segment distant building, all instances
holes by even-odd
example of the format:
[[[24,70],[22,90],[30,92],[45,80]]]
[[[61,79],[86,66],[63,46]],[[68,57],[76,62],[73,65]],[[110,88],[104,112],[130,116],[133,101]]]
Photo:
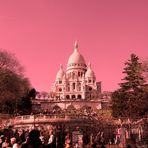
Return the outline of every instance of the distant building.
[[[37,111],[45,111],[49,112],[54,110],[54,108],[65,109],[66,109],[70,106],[72,106],[76,109],[84,108],[85,107],[89,107],[93,109],[93,110],[102,108],[102,104],[106,104],[108,101],[109,96],[104,98],[104,95],[101,94],[101,82],[97,82],[96,79],[94,71],[92,70],[90,62],[86,65],[84,58],[80,53],[78,50],[78,44],[79,43],[75,42],[74,49],[73,53],[70,56],[68,60],[67,68],[68,69],[64,70],[62,65],[60,65],[60,69],[57,73],[55,81],[51,87],[51,91],[47,94],[38,94],[35,100],[33,100],[33,109]]]

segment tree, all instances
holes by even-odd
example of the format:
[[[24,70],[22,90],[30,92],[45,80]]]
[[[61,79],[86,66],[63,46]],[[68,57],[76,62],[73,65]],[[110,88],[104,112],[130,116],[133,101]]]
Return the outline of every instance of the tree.
[[[0,72],[3,71],[7,70],[15,73],[20,75],[22,73],[23,69],[23,68],[20,64],[18,60],[16,58],[14,54],[10,53],[9,53],[5,50],[4,49],[0,49]]]
[[[35,99],[37,94],[37,92],[35,88],[32,88],[29,92],[29,96],[31,99]]]
[[[146,80],[148,83],[148,58],[142,62],[143,73]]]
[[[19,100],[18,105],[18,113],[21,115],[27,115],[32,113],[32,99],[36,98],[35,97],[35,94],[36,90],[34,88],[32,89],[27,93],[26,94],[26,95]]]
[[[0,50],[0,95],[0,106],[1,104],[0,112],[5,113],[10,113],[12,114],[17,113],[18,110],[17,105],[19,101],[22,97],[26,95],[26,94],[30,88],[30,83],[28,79],[24,77],[23,72],[23,68],[13,54],[9,53],[8,52],[4,50]]]
[[[116,117],[117,117],[136,118],[145,116],[145,115],[148,111],[147,107],[148,105],[148,101],[147,92],[148,94],[146,82],[142,74],[142,65],[139,61],[139,57],[134,54],[131,54],[130,60],[129,60],[125,63],[125,67],[123,72],[125,75],[125,76],[122,83],[118,84],[120,85],[120,89],[116,90],[112,95],[112,104],[113,116]]]

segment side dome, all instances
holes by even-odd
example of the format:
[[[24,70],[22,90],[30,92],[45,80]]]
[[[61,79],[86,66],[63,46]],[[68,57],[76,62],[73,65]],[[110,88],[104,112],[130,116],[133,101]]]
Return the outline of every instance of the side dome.
[[[85,74],[85,77],[88,78],[95,78],[95,75],[92,69],[91,68],[91,64],[89,62],[88,67],[88,68]]]
[[[67,70],[71,69],[75,68],[73,69],[77,68],[81,68],[86,69],[86,66],[85,61],[82,55],[79,53],[78,48],[78,44],[79,43],[75,42],[74,51],[70,56],[68,60],[67,69]]]
[[[56,80],[62,79],[65,74],[63,68],[62,64],[60,64],[60,68],[58,72],[57,71]]]

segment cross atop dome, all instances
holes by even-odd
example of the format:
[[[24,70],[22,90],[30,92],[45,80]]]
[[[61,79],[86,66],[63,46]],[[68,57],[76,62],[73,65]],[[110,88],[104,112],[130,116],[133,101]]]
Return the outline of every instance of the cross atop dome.
[[[91,62],[88,63],[88,68],[91,68]]]
[[[60,64],[60,69],[64,70],[63,69],[63,66],[64,65]]]
[[[76,40],[74,46],[74,51],[78,51],[78,42]]]

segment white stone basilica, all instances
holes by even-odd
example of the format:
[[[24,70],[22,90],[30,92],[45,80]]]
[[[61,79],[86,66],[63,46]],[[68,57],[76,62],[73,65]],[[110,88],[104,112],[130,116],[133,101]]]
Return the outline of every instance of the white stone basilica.
[[[72,54],[69,58],[67,66],[66,73],[63,69],[63,67],[64,66],[60,65],[60,68],[56,76],[56,79],[51,91],[55,93],[53,94],[56,94],[56,99],[63,100],[67,99],[72,100],[93,100],[98,99],[99,96],[101,92],[101,82],[96,82],[96,78],[91,66],[90,62],[87,67],[84,59],[83,56],[79,53],[78,48],[78,43],[76,42],[75,41],[74,50]]]
[[[66,71],[64,71],[63,67],[61,64],[58,73],[57,71],[56,79],[51,88],[51,90],[48,94],[44,95],[38,94],[35,100],[33,100],[33,110],[40,112],[45,111],[49,112],[53,110],[58,107],[62,110],[66,110],[67,108],[72,106],[76,109],[80,109],[85,107],[87,108],[88,107],[94,110],[97,109],[101,109],[103,105],[108,103],[108,100],[103,98],[101,91],[101,82],[97,82],[96,79],[95,74],[92,69],[90,62],[87,66],[83,57],[80,53],[78,49],[78,44],[79,43],[75,42],[74,49],[73,53],[69,57]],[[105,98],[109,98],[107,96],[105,93]]]

